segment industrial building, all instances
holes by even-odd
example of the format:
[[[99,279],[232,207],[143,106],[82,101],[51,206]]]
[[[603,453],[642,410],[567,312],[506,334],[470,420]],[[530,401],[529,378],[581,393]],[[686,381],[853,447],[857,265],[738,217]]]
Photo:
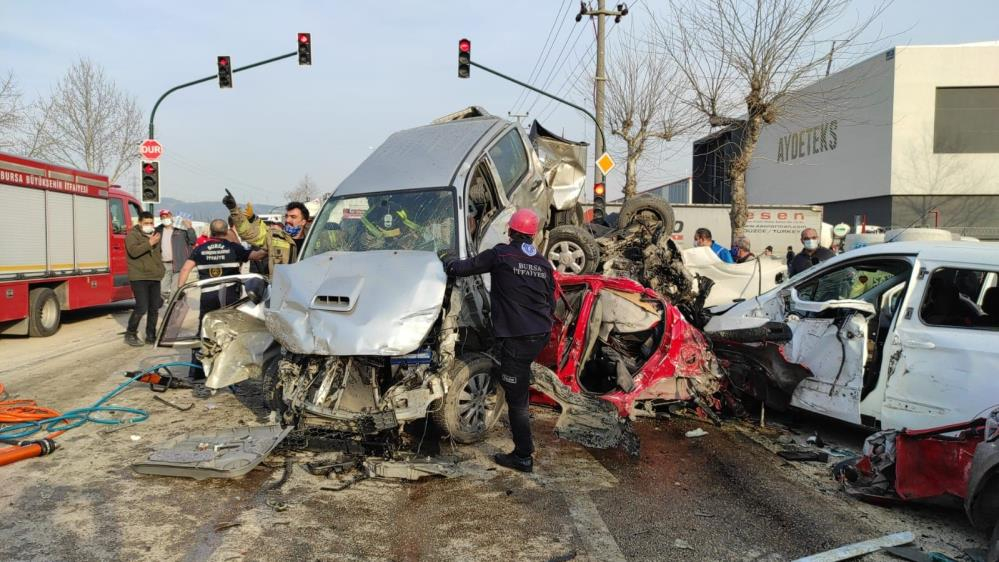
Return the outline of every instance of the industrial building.
[[[999,41],[943,46],[899,46],[830,75],[793,94],[775,122],[763,129],[746,178],[749,204],[818,204],[824,206],[825,222],[852,222],[862,214],[868,223],[889,227],[936,226],[983,239],[999,239]],[[726,127],[693,143],[692,203],[730,203],[727,167],[741,134],[740,127]]]

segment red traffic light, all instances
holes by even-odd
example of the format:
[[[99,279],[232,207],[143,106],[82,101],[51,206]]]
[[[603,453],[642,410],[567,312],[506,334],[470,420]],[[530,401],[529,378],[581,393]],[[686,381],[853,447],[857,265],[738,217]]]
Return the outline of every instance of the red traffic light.
[[[594,185],[594,195],[599,197],[603,197],[605,194],[605,185],[602,183],[598,183]]]
[[[225,57],[220,57],[218,60],[218,64],[221,66],[227,66],[229,63],[229,59]]]
[[[154,166],[151,164],[148,164],[148,163],[144,165],[143,170],[144,174],[152,174],[155,170]]]
[[[466,39],[461,39],[459,42],[459,51],[465,53],[470,52],[470,40]]]
[[[306,44],[310,42],[310,34],[308,33],[301,33],[298,35],[298,39],[300,43]]]

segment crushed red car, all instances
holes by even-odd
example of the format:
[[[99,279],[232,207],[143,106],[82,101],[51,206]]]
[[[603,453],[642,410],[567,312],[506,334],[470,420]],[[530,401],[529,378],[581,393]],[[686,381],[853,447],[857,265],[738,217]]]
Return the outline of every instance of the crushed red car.
[[[989,560],[999,559],[999,407],[986,415],[967,422],[922,430],[889,430],[876,433],[866,438],[862,456],[841,462],[834,467],[833,473],[848,494],[871,503],[886,505],[908,502],[921,502],[958,508],[963,507],[972,524],[981,529],[993,529]]]
[[[595,447],[620,445],[637,453],[637,439],[632,445],[628,420],[637,415],[653,415],[678,403],[695,403],[704,413],[721,407],[719,396],[723,379],[714,356],[702,334],[688,322],[676,307],[653,291],[628,278],[593,275],[557,275],[559,293],[551,339],[534,366],[534,386],[542,392],[534,393],[534,403],[562,405],[563,417],[556,428],[560,435]],[[583,434],[573,433],[572,426],[584,426]]]

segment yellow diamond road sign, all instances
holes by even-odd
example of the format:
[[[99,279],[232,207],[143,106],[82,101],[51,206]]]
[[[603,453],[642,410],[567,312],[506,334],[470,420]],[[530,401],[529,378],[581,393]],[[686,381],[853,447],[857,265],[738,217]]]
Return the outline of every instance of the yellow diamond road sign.
[[[603,175],[607,175],[615,166],[615,163],[610,155],[606,151],[597,159],[596,164],[598,168]]]

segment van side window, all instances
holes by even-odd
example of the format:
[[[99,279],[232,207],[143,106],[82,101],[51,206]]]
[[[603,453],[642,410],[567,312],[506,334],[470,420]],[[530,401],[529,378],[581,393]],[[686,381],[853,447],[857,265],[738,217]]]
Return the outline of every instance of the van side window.
[[[527,154],[518,130],[514,129],[505,134],[501,140],[488,150],[488,154],[496,169],[503,187],[508,196],[511,195],[528,170]]]
[[[142,210],[139,206],[129,200],[128,204],[131,217],[131,226],[138,224],[139,220],[139,216]]]
[[[938,268],[932,273],[920,307],[920,317],[924,323],[931,325],[970,328],[983,328],[995,330],[999,329],[999,289],[997,283],[999,272],[957,268]]]
[[[872,299],[880,295],[883,291],[877,290],[881,285],[888,283],[893,286],[908,279],[912,267],[908,262],[899,260],[872,260],[864,262],[855,262],[824,273],[796,287],[800,299],[815,302],[823,302],[831,300],[864,300],[876,304]]]
[[[110,218],[112,226],[112,230],[114,234],[123,234],[126,230],[126,222],[124,208],[121,200],[116,198],[109,199]]]

